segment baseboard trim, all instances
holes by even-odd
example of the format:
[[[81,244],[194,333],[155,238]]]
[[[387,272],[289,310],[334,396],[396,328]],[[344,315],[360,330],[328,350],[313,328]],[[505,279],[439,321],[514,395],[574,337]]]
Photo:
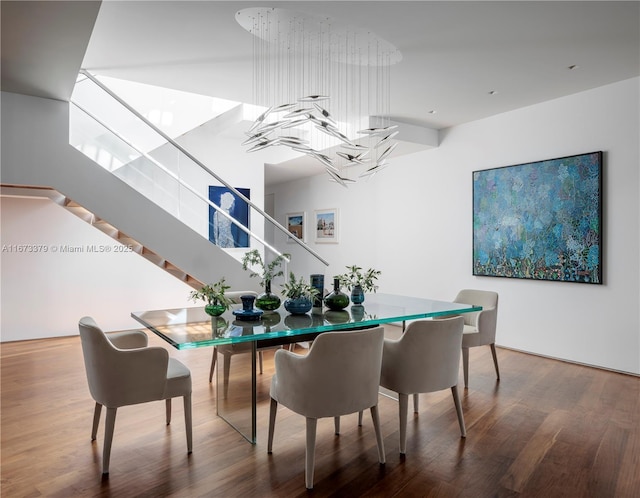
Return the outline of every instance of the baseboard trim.
[[[496,343],[496,347],[499,348],[540,357],[544,358],[563,362],[597,369],[634,377],[640,378],[640,374],[601,366],[556,357],[519,349],[511,347],[500,345]]]

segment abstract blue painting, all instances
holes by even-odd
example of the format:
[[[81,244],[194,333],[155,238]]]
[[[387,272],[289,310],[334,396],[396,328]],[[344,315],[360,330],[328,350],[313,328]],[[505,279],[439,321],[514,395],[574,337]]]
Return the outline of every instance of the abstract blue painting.
[[[602,151],[473,172],[473,275],[602,284]]]
[[[217,206],[236,221],[233,221],[213,207],[209,205],[209,240],[220,247],[227,248],[249,247],[249,237],[247,233],[238,226],[240,224],[245,227],[249,228],[249,207],[247,202],[243,200],[228,188],[221,186],[209,186],[209,200]],[[250,200],[250,189],[244,188],[235,188],[245,197]]]

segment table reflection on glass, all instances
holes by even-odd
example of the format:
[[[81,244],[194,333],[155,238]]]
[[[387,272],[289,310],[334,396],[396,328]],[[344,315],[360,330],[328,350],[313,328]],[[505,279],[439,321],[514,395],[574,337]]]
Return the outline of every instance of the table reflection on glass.
[[[257,382],[256,361],[258,349],[312,340],[319,334],[327,331],[364,329],[387,323],[403,323],[412,320],[481,311],[481,306],[377,293],[367,295],[363,305],[353,305],[341,311],[314,308],[310,313],[303,315],[291,315],[282,308],[273,312],[265,312],[259,320],[253,321],[238,320],[231,311],[242,308],[236,305],[219,317],[211,317],[206,314],[203,307],[195,307],[133,312],[131,316],[177,349],[184,349],[213,346],[223,358],[217,368],[216,383],[217,413],[252,443],[256,443],[256,426]]]

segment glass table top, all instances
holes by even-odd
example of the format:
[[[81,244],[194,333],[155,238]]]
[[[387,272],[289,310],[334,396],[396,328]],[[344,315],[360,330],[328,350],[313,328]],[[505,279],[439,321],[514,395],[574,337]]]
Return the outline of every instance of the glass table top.
[[[131,316],[135,319],[178,349],[184,349],[246,342],[276,340],[295,342],[296,337],[320,332],[370,327],[385,323],[402,322],[409,320],[481,311],[481,306],[386,294],[377,293],[366,295],[364,305],[353,305],[341,311],[332,311],[325,308],[315,309],[305,315],[291,315],[282,307],[274,312],[265,312],[259,320],[251,321],[240,320],[231,312],[242,309],[242,305],[234,305],[220,317],[212,317],[206,314],[203,307],[190,307],[171,309],[132,312]]]

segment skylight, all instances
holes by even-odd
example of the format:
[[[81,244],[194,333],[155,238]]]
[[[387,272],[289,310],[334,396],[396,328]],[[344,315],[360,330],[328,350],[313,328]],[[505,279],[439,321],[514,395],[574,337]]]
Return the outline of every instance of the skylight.
[[[99,75],[98,79],[128,103],[152,123],[172,138],[175,138],[207,122],[240,104],[239,102],[181,91]]]

